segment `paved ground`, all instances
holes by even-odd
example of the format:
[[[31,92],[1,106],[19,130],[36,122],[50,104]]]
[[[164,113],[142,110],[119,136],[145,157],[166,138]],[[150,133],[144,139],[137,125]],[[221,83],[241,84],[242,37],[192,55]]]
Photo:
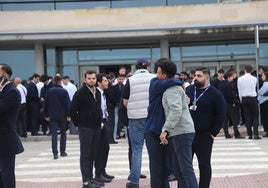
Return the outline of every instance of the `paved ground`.
[[[213,176],[211,184],[211,188],[268,188],[268,137],[261,140],[235,139],[225,139],[221,133],[215,141],[212,160],[213,172]],[[68,157],[57,160],[52,160],[50,137],[45,136],[37,137],[29,137],[23,140],[25,148],[25,152],[17,157],[16,165],[17,183],[17,188],[81,188],[81,176],[79,170],[78,159],[79,153],[77,136],[68,135],[68,140],[67,147]],[[109,173],[115,175],[116,179],[112,182],[104,186],[108,188],[124,188],[127,181],[128,172],[127,153],[127,146],[125,140],[119,140],[119,144],[111,145],[111,149],[107,168]],[[148,159],[146,153],[146,149],[144,149],[143,156],[143,167],[142,172],[149,176],[148,163]],[[150,178],[141,180],[140,185],[141,188],[150,188]],[[198,174],[197,162],[194,159],[194,164],[197,176]],[[171,188],[177,187],[176,182],[170,182]],[[245,128],[241,126],[240,130],[245,135]]]

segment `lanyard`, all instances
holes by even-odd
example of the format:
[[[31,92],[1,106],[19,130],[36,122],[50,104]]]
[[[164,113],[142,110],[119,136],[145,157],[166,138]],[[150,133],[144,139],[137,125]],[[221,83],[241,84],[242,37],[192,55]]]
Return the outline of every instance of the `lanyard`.
[[[209,86],[198,96],[200,97],[196,98],[196,88],[195,86],[194,95],[194,99],[193,104],[196,105],[196,103],[204,94],[208,89],[210,86]]]

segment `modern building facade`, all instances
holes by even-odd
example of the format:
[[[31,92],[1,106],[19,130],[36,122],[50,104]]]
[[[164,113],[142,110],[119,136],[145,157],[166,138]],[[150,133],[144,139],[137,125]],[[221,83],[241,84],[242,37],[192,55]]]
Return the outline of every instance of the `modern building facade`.
[[[213,74],[220,68],[228,69],[233,67],[240,71],[246,63],[255,66],[259,64],[268,65],[268,1],[216,0],[110,0],[103,1],[69,0],[64,1],[60,0],[1,0],[0,5],[0,62],[10,64],[14,70],[14,75],[26,79],[35,72],[41,74],[45,73],[52,76],[59,72],[63,75],[69,75],[71,79],[80,84],[84,72],[89,69],[93,69],[99,72],[107,73],[112,71],[117,72],[119,66],[126,66],[130,71],[134,71],[136,59],[142,57],[148,58],[153,62],[162,57],[170,57],[177,65],[178,71],[191,70],[198,66],[208,66]]]

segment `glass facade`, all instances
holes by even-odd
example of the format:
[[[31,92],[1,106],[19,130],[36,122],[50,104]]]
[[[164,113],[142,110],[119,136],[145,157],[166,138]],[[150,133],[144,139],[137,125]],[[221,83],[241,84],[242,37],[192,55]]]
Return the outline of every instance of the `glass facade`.
[[[0,63],[5,63],[10,65],[13,71],[13,73],[11,79],[13,79],[16,77],[20,77],[23,81],[24,79],[26,80],[35,73],[35,51],[33,50],[0,50]]]
[[[108,0],[94,0],[96,1],[88,0],[89,1],[81,0],[71,0],[67,1],[55,0],[45,0],[41,1],[37,0],[20,0],[22,1],[14,0],[0,0],[0,7],[2,11],[23,10],[61,10],[78,9],[82,9],[105,8],[126,8],[130,7],[163,6],[187,5],[196,4],[204,4],[215,3],[222,2],[219,0],[163,0]],[[241,0],[244,1],[251,1],[249,0]]]
[[[77,83],[79,80],[79,67],[84,66],[100,66],[102,70],[110,70],[119,66],[122,65],[134,68],[136,60],[141,57],[150,59],[153,62],[157,61],[161,56],[160,48],[156,47],[148,47],[148,48],[102,49],[88,49],[59,50],[59,59],[57,62],[57,53],[55,48],[45,49],[45,73],[53,77],[58,72],[62,73],[62,75],[67,75]],[[233,44],[231,45],[219,45],[197,46],[174,46],[170,47],[170,57],[177,65],[178,72],[185,70],[191,70],[193,65],[208,65],[214,68],[225,67],[227,68],[238,62],[243,62],[237,65],[238,69],[248,62],[255,62],[256,54],[255,44]],[[7,63],[13,68],[13,74],[12,78],[17,77],[24,79],[28,79],[35,71],[35,50],[2,50],[0,53],[0,63]],[[260,65],[268,65],[268,43],[262,43],[260,46]],[[151,69],[153,72],[153,63]]]

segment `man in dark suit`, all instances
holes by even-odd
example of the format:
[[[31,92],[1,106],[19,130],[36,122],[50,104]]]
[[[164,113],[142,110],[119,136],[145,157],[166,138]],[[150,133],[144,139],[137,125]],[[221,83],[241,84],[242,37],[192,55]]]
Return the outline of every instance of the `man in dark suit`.
[[[63,157],[67,156],[66,149],[66,139],[67,121],[70,121],[70,117],[69,113],[70,109],[70,101],[68,93],[65,89],[62,88],[61,84],[62,80],[61,77],[57,76],[54,78],[54,82],[55,86],[49,89],[46,94],[45,99],[46,97],[44,108],[45,120],[49,122],[50,122],[51,131],[52,135],[52,150],[54,158],[54,159],[58,159],[57,138],[57,133],[58,127],[60,130],[61,137],[60,140],[60,155]]]
[[[102,118],[103,118],[101,126],[100,137],[100,143],[98,153],[98,157],[96,158],[95,165],[95,179],[102,182],[111,182],[112,179],[114,179],[114,176],[108,175],[106,172],[106,168],[108,159],[109,151],[110,150],[108,137],[107,130],[107,121],[109,117],[107,103],[106,96],[104,92],[108,87],[108,81],[106,75],[102,73],[101,73],[97,75],[97,85],[98,85],[97,89],[100,91],[101,95],[101,100]]]
[[[38,135],[39,128],[40,124],[39,120],[40,118],[40,106],[43,101],[39,96],[38,94],[38,90],[36,86],[40,79],[40,75],[36,74],[33,74],[32,79],[32,80],[29,84],[27,90],[28,90],[27,99],[27,115],[30,119],[30,121],[31,135],[34,136]]]
[[[16,126],[17,117],[19,112],[21,99],[19,91],[15,87],[9,80],[12,74],[12,70],[9,65],[5,64],[0,64],[0,79],[1,77],[0,84],[0,188],[15,188],[15,155],[23,152],[24,149],[17,133]]]
[[[120,132],[124,125],[120,125],[118,119],[119,119],[118,115],[119,105],[122,98],[123,89],[124,87],[124,83],[123,85],[125,78],[126,78],[124,74],[119,74],[117,80],[117,84],[113,86],[113,88],[116,104],[114,112],[115,114],[115,118],[114,135],[114,139],[120,138]]]
[[[101,97],[100,91],[95,87],[96,83],[96,73],[93,71],[87,71],[84,76],[84,83],[83,87],[78,90],[75,94],[71,106],[71,118],[75,126],[78,126],[79,137],[80,143],[80,168],[82,176],[83,188],[98,188],[104,185],[104,184],[94,180],[93,177],[93,161],[95,161],[99,146],[99,141],[100,131],[102,120]]]

